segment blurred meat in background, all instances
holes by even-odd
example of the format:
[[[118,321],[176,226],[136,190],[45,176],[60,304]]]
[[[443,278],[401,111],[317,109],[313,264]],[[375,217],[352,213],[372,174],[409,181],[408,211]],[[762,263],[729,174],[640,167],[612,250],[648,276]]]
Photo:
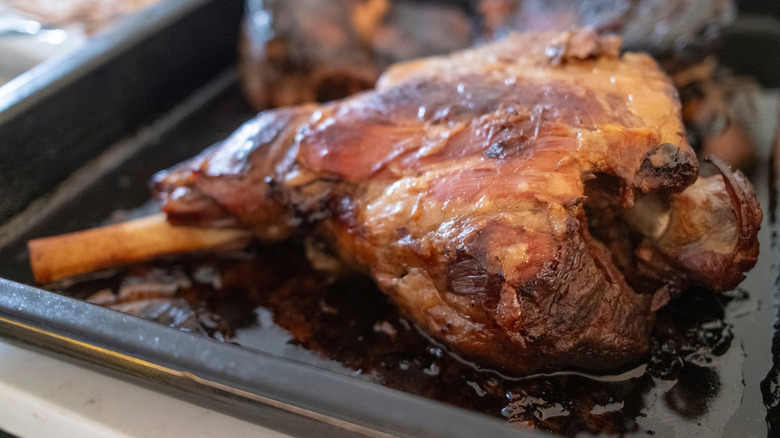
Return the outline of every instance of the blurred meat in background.
[[[481,0],[478,8],[485,17],[485,38],[496,38],[510,31],[520,32],[545,29],[554,30],[565,30],[572,27],[591,27],[599,33],[615,34],[623,37],[623,50],[648,52],[655,57],[667,72],[673,72],[700,61],[712,52],[724,27],[728,26],[736,16],[736,8],[731,0],[684,0],[680,1],[656,0]]]
[[[471,19],[463,5],[458,2],[420,2],[385,0],[299,0],[295,1],[275,0],[247,0],[244,38],[241,44],[242,74],[250,103],[258,110],[313,101],[326,101],[340,98],[372,87],[381,72],[392,63],[411,58],[443,54],[470,46],[473,40]]]

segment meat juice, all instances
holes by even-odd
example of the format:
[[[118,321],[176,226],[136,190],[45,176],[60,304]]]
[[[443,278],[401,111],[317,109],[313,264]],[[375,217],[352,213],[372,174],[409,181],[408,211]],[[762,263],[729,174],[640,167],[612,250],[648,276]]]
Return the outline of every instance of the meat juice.
[[[648,435],[692,431],[704,424],[718,431],[739,405],[744,389],[741,364],[745,354],[734,344],[730,317],[755,304],[748,293],[739,289],[719,297],[706,291],[690,290],[659,312],[651,343],[651,355],[614,374],[598,376],[567,369],[529,376],[515,376],[484,368],[453,354],[424,335],[398,314],[396,307],[366,278],[357,276],[335,280],[310,268],[300,247],[294,244],[252,247],[248,251],[217,255],[185,257],[132,266],[110,277],[86,279],[65,289],[64,293],[160,323],[366,379],[396,389],[508,420],[512,424],[566,435],[606,433]]]

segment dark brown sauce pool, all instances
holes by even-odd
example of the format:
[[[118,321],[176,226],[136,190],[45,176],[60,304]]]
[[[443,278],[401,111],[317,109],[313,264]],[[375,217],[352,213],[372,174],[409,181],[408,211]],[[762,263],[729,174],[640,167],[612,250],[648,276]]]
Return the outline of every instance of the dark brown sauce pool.
[[[209,256],[194,256],[133,266],[108,277],[87,279],[64,289],[63,293],[178,328],[202,334],[359,376],[404,391],[505,419],[510,423],[571,436],[582,432],[647,435],[676,433],[705,424],[715,437],[740,404],[744,389],[742,370],[743,352],[734,344],[729,315],[742,313],[751,302],[746,292],[736,291],[719,297],[702,291],[690,291],[660,311],[652,342],[652,355],[644,362],[615,376],[591,376],[574,372],[520,377],[511,377],[479,368],[448,353],[443,347],[431,342],[398,314],[396,309],[368,279],[356,278],[332,282],[310,268],[298,246],[288,244],[253,248],[244,252]]]

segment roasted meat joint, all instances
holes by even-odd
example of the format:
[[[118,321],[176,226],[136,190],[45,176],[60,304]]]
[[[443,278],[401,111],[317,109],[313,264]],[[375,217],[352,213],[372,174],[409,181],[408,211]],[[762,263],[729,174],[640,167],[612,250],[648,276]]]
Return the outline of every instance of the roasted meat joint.
[[[691,286],[720,291],[733,289],[756,262],[762,212],[748,180],[715,158],[700,164],[687,141],[676,90],[649,55],[619,52],[619,38],[598,36],[587,30],[570,31],[515,34],[490,44],[449,55],[400,63],[385,72],[373,90],[321,105],[308,104],[265,111],[197,157],[156,175],[151,183],[169,223],[153,228],[164,234],[171,230],[226,234],[201,246],[218,246],[250,235],[265,242],[293,238],[303,240],[313,265],[339,275],[367,274],[389,296],[406,318],[452,352],[485,367],[515,374],[557,370],[614,371],[642,360],[648,351],[655,312]],[[57,271],[50,239],[30,242],[33,269],[40,280],[49,281],[77,271]],[[129,262],[137,256],[112,253],[112,263]]]

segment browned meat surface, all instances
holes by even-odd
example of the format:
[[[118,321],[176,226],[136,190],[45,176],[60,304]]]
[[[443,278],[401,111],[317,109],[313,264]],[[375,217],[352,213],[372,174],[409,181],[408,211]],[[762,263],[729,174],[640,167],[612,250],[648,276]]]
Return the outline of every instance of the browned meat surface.
[[[676,91],[651,58],[637,53],[618,56],[618,40],[583,31],[515,35],[478,49],[397,65],[384,74],[376,89],[343,101],[269,111],[248,122],[232,136],[192,160],[155,176],[155,188],[172,223],[250,227],[263,239],[272,240],[306,234],[313,253],[333,258],[368,273],[408,318],[456,352],[490,366],[521,373],[557,368],[614,369],[643,357],[656,310],[685,284],[698,283],[716,289],[732,288],[755,262],[761,212],[748,181],[721,166],[721,174],[697,180],[699,165],[685,138]]]
[[[756,148],[751,133],[751,124],[755,119],[755,91],[758,87],[751,78],[736,77],[718,65],[714,58],[723,28],[729,25],[736,16],[734,2],[730,0],[689,0],[679,1],[657,0],[481,0],[478,5],[484,24],[480,39],[485,40],[500,38],[510,31],[562,31],[575,27],[591,26],[598,34],[622,36],[624,50],[649,52],[666,72],[672,74],[673,83],[680,92],[683,108],[682,117],[688,132],[688,140],[701,157],[715,155],[730,165],[747,171],[756,161]]]

